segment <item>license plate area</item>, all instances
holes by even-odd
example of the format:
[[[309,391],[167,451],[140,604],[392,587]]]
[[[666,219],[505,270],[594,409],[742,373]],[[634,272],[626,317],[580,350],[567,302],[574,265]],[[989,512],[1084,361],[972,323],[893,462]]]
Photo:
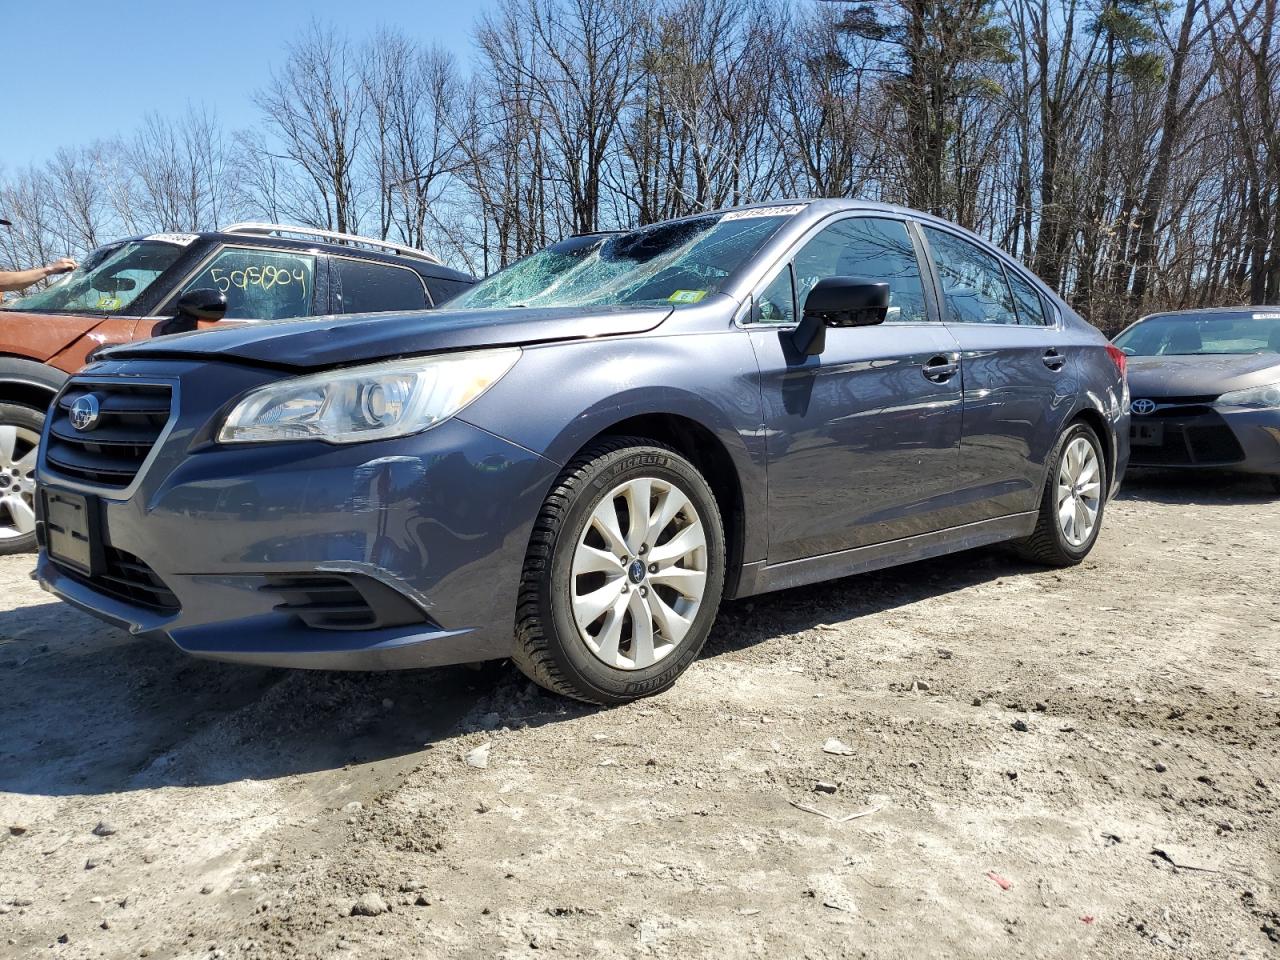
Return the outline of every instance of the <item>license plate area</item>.
[[[99,502],[97,498],[56,489],[41,488],[43,512],[46,526],[47,547],[50,558],[92,577],[101,573],[104,565]]]
[[[1164,439],[1164,425],[1160,423],[1131,423],[1131,443],[1140,446],[1162,446]]]

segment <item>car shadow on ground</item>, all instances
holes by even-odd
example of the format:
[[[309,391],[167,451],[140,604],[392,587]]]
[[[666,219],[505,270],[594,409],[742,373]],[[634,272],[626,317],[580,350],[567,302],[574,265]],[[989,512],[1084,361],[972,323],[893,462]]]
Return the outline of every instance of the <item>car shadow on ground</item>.
[[[725,603],[701,656],[712,657],[741,650],[785,634],[799,633],[822,625],[854,620],[1006,577],[1022,575],[1044,569],[1020,560],[1010,549],[990,546],[965,552]]]
[[[468,727],[467,717],[507,671],[500,668],[472,669],[462,667],[387,673],[348,673],[278,670],[201,661],[180,653],[167,641],[132,637],[64,605],[50,601],[0,612],[0,794],[81,795],[275,778],[409,756]]]
[[[1173,504],[1240,505],[1244,506],[1275,502],[1280,496],[1269,477],[1255,475],[1193,471],[1128,470],[1119,497],[1123,500],[1134,500]]]
[[[382,673],[350,673],[278,670],[195,660],[161,640],[131,637],[63,604],[48,601],[0,612],[0,792],[46,795],[84,795],[276,778],[410,756],[461,733],[494,725],[540,725],[579,717],[595,709],[541,692],[507,664]],[[1000,550],[983,550],[725,604],[702,656],[715,657],[827,622],[845,621],[1031,569]]]
[[[87,795],[174,786],[265,780],[371,762],[406,758],[464,732],[501,724],[541,724],[576,718],[594,709],[540,692],[506,664],[386,673],[347,673],[276,670],[200,661],[181,654],[166,641],[131,637],[58,602],[38,602],[0,612],[0,793],[50,795]],[[702,656],[716,657],[828,623],[849,621],[1005,577],[1025,575],[1037,570],[1001,548],[988,548],[725,604]],[[1173,504],[1195,502],[1246,507],[1275,500],[1268,478],[1145,473],[1127,477],[1122,499]]]

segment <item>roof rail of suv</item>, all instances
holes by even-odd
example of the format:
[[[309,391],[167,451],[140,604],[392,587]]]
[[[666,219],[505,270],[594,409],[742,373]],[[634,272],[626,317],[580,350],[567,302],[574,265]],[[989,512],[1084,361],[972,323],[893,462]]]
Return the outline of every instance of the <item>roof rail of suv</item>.
[[[442,261],[432,253],[415,248],[402,246],[373,238],[309,227],[256,222],[240,222],[223,228],[220,232],[229,233],[264,235],[290,235],[321,238],[330,241],[364,245],[388,251],[401,256],[425,260],[442,266]]]

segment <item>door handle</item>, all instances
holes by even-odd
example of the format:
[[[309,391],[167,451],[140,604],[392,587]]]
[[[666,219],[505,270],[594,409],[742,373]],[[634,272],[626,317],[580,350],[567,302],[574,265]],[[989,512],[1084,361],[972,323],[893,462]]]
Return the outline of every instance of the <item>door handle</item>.
[[[1049,370],[1058,371],[1062,369],[1066,362],[1066,357],[1055,348],[1051,347],[1043,354],[1042,361]]]
[[[922,373],[925,378],[938,383],[947,381],[959,371],[959,363],[957,359],[943,355],[937,355],[922,366]]]

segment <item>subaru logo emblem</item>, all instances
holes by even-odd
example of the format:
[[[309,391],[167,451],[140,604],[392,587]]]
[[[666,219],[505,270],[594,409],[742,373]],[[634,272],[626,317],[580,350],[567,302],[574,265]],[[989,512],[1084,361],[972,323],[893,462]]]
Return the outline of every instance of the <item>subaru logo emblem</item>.
[[[88,393],[77,398],[71,406],[70,417],[72,426],[78,431],[83,432],[91,430],[97,426],[100,416],[100,406],[96,396]]]
[[[1131,403],[1130,408],[1132,413],[1143,416],[1148,415],[1155,411],[1157,405],[1154,400],[1144,398],[1135,400]]]

